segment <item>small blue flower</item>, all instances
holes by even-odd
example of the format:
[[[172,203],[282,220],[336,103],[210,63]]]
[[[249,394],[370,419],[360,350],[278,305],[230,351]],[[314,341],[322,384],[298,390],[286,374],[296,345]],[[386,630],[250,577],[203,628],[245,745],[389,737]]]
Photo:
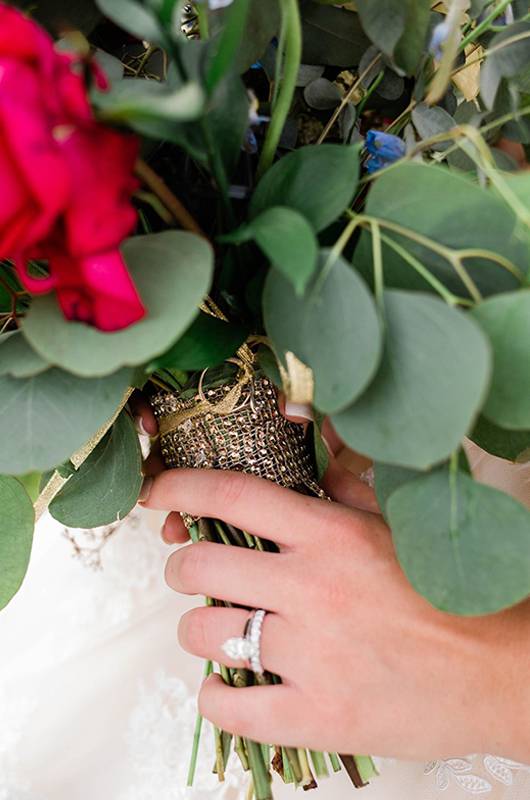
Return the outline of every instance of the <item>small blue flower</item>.
[[[372,129],[368,131],[365,142],[365,146],[370,156],[366,164],[368,173],[372,174],[390,165],[403,157],[406,153],[406,146],[404,141],[398,137],[394,135]]]
[[[435,26],[432,35],[429,47],[430,52],[436,60],[440,60],[443,55],[443,47],[447,39],[451,32],[451,28],[448,22],[444,21]]]

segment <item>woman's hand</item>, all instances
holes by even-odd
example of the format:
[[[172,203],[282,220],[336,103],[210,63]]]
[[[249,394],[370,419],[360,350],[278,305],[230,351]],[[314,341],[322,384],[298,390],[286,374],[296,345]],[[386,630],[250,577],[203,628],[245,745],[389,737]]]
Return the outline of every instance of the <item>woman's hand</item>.
[[[333,461],[326,488],[340,503],[310,498],[248,475],[207,471],[174,470],[163,473],[145,485],[145,507],[171,511],[164,530],[167,541],[183,541],[186,534],[176,511],[220,519],[279,544],[280,553],[259,552],[205,542],[182,548],[169,557],[166,580],[173,589],[184,594],[202,594],[251,608],[263,608],[269,611],[263,626],[262,658],[265,668],[281,676],[283,685],[236,689],[226,686],[219,676],[212,676],[202,687],[199,701],[201,713],[221,728],[260,741],[346,753],[371,753],[408,759],[441,758],[477,752],[488,752],[530,762],[530,696],[528,680],[528,654],[530,650],[530,602],[488,618],[461,619],[435,610],[410,587],[397,562],[389,530],[380,516],[354,507],[367,502],[366,486],[361,497],[358,480],[348,480]],[[220,647],[227,638],[242,635],[248,613],[241,608],[200,608],[184,614],[179,627],[179,642],[190,653],[233,667],[242,665],[229,660]]]

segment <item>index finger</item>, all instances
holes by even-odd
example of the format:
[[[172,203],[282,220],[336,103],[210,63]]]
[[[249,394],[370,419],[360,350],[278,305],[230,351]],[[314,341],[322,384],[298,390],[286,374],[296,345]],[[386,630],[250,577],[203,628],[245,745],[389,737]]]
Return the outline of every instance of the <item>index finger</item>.
[[[326,500],[306,496],[279,486],[270,481],[246,474],[226,471],[201,469],[176,469],[166,471],[154,479],[146,499],[141,502],[146,507],[158,510],[173,510],[182,511],[194,516],[220,519],[250,533],[286,546],[294,546],[314,538],[327,524],[337,526],[337,508]]]

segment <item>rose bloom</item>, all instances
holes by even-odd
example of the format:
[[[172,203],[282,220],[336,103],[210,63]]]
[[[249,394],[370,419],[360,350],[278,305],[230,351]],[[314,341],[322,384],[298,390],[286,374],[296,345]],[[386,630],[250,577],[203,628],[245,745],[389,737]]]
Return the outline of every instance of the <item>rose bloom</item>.
[[[0,3],[0,258],[11,259],[16,263],[21,281],[28,291],[39,294],[55,290],[66,318],[87,322],[104,331],[119,330],[143,318],[145,311],[119,250],[120,243],[133,229],[137,218],[130,197],[137,184],[132,172],[139,151],[137,138],[113,130],[97,122],[88,103],[84,78],[84,64],[73,55],[56,52],[52,39],[38,26],[19,12]],[[50,276],[39,280],[28,273],[28,259],[42,259],[48,261]],[[96,79],[103,88],[104,76],[96,71]]]

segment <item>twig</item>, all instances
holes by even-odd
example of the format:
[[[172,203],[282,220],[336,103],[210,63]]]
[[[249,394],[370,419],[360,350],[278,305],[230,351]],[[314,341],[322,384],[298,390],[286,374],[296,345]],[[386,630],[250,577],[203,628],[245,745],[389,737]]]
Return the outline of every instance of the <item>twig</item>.
[[[138,159],[135,166],[135,173],[142,181],[156,196],[171,213],[174,218],[184,229],[192,232],[206,239],[207,236],[193,217],[183,204],[169,188],[163,179],[142,159]]]

